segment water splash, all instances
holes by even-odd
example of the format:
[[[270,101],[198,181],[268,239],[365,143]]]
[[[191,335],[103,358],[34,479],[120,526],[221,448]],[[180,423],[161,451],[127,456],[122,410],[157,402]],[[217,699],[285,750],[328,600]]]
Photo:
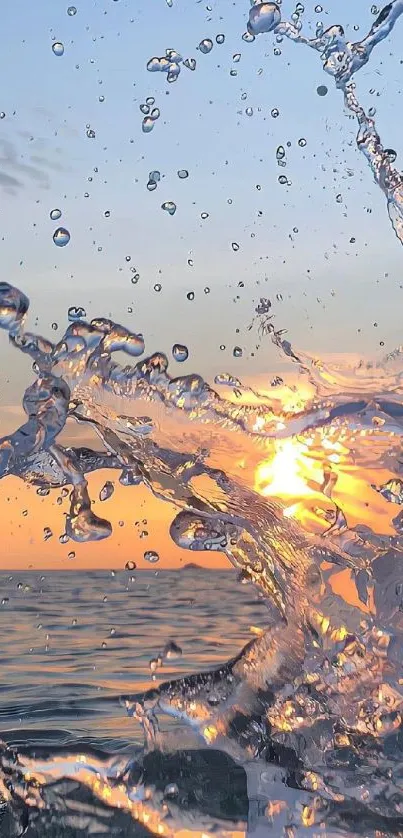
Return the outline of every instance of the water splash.
[[[399,596],[391,599],[390,585],[397,587],[403,565],[403,545],[401,521],[394,518],[395,536],[380,534],[361,521],[353,527],[335,495],[353,447],[355,461],[368,474],[380,467],[390,472],[379,491],[386,501],[400,499],[399,457],[403,414],[402,351],[389,354],[379,365],[329,366],[294,348],[276,327],[269,300],[260,300],[252,326],[268,336],[311,391],[303,400],[285,386],[286,399],[243,386],[241,380],[222,373],[216,381],[240,391],[235,401],[221,397],[199,374],[170,377],[167,358],[161,351],[122,367],[113,358],[118,351],[135,360],[145,352],[144,336],[104,318],[73,320],[57,344],[25,330],[30,301],[21,291],[3,282],[0,287],[0,326],[8,332],[11,343],[33,361],[36,380],[25,392],[23,406],[28,419],[18,430],[0,440],[0,475],[14,474],[47,494],[52,487],[70,487],[70,507],[66,522],[66,537],[76,542],[107,538],[112,525],[92,512],[86,475],[104,468],[118,470],[122,487],[146,486],[156,498],[174,504],[177,510],[169,531],[174,544],[191,551],[220,551],[238,571],[241,581],[252,583],[268,603],[268,626],[232,660],[214,670],[168,682],[148,693],[121,697],[129,714],[142,724],[148,751],[164,747],[164,735],[159,728],[158,716],[165,713],[188,724],[203,747],[214,747],[249,766],[248,783],[253,784],[254,771],[267,772],[276,752],[286,774],[297,754],[300,765],[298,804],[291,808],[294,819],[302,804],[327,823],[344,818],[338,795],[353,812],[359,797],[366,818],[384,825],[387,835],[400,823],[403,799],[389,773],[390,745],[399,735],[403,709],[400,681],[400,653],[403,639]],[[9,810],[22,805],[38,812],[59,804],[52,797],[56,783],[73,778],[108,806],[147,821],[160,835],[183,824],[183,808],[168,806],[172,819],[165,823],[166,801],[130,779],[130,768],[112,769],[84,754],[70,754],[67,758],[14,755],[6,749],[2,757],[2,794]],[[104,445],[104,451],[64,447],[59,438],[68,417],[92,427]],[[361,799],[362,781],[345,779],[346,757],[371,767],[375,752],[383,773],[378,782],[367,786],[365,801]],[[236,439],[244,452],[260,451],[259,485],[241,478],[233,460]],[[329,566],[349,574],[356,591],[356,604],[348,604],[332,587]],[[285,498],[302,494],[310,521],[306,528],[294,519],[295,505],[288,507]],[[196,427],[200,447],[194,454],[187,450],[186,428]],[[392,550],[394,567],[389,585],[383,583],[382,570]],[[228,450],[226,470],[217,467],[217,454]],[[111,480],[100,490],[103,501],[110,497]],[[147,549],[143,557],[154,564],[160,556]],[[178,653],[176,644],[161,652],[161,658]],[[312,521],[322,526],[312,535]],[[135,570],[135,562],[127,562],[126,570]],[[195,822],[206,823],[199,812]]]
[[[376,182],[386,197],[388,214],[397,238],[403,244],[403,174],[393,167],[395,155],[390,155],[390,149],[384,146],[377,131],[374,118],[364,110],[357,98],[354,77],[369,61],[374,48],[387,38],[403,13],[403,0],[393,0],[381,10],[366,36],[361,41],[351,42],[346,39],[343,27],[337,23],[324,30],[320,28],[313,39],[302,34],[302,3],[290,21],[282,20],[280,5],[274,2],[261,2],[257,0],[251,4],[248,22],[248,30],[243,39],[254,40],[258,35],[270,33],[280,37],[286,37],[296,43],[305,45],[318,52],[325,72],[333,78],[336,86],[343,94],[345,107],[355,116],[358,123],[358,130],[356,138],[357,147],[366,157]],[[167,72],[168,81],[175,81],[179,76],[182,58],[175,50],[166,50],[166,57],[149,59],[147,70]],[[203,53],[209,53],[213,47],[212,39],[203,39],[197,48]],[[320,85],[318,89],[318,95],[327,95],[327,85]],[[286,186],[289,180],[282,174],[278,180]],[[279,110],[275,107],[271,113],[274,118],[279,116]],[[189,61],[183,61],[184,65],[190,67]]]
[[[373,118],[367,114],[357,99],[354,77],[368,62],[375,47],[388,37],[403,12],[403,0],[393,0],[382,9],[366,36],[361,41],[353,42],[347,41],[343,27],[339,25],[333,25],[311,40],[302,34],[298,23],[280,20],[280,10],[275,3],[265,3],[252,6],[249,25],[253,34],[270,31],[316,50],[320,55],[324,71],[333,77],[337,88],[343,93],[345,106],[356,118],[359,126],[356,140],[358,149],[364,154],[371,168],[375,181],[382,190],[387,200],[388,214],[397,237],[403,244],[403,174],[393,167],[389,150],[383,146]]]
[[[403,366],[401,349],[376,364],[328,365],[294,347],[276,327],[269,300],[261,299],[250,327],[268,338],[299,375],[301,397],[279,379],[275,392],[261,392],[228,373],[217,374],[215,384],[231,388],[231,397],[223,398],[198,374],[171,377],[167,357],[160,351],[122,367],[114,358],[116,351],[136,360],[146,351],[143,336],[102,317],[88,323],[80,309],[57,343],[25,330],[29,302],[24,293],[4,282],[0,284],[0,323],[14,347],[31,359],[36,379],[24,394],[25,424],[0,440],[0,477],[14,475],[33,485],[45,496],[51,488],[70,487],[70,506],[63,538],[78,542],[108,538],[113,527],[92,512],[86,475],[104,468],[118,470],[122,487],[144,486],[157,498],[177,507],[169,532],[174,543],[193,552],[221,552],[238,571],[240,580],[254,585],[268,605],[268,625],[231,660],[212,670],[169,681],[143,694],[122,696],[121,704],[143,726],[146,753],[126,760],[87,753],[19,754],[4,746],[0,755],[0,810],[24,831],[32,811],[42,820],[38,834],[51,834],[45,813],[68,808],[66,824],[76,827],[78,816],[70,783],[87,790],[109,810],[121,810],[153,834],[170,836],[184,827],[208,834],[213,819],[215,835],[245,827],[246,812],[222,820],[198,802],[190,817],[181,802],[179,778],[159,790],[155,772],[145,779],[147,760],[168,745],[158,719],[164,713],[187,724],[193,730],[192,750],[186,750],[182,730],[179,753],[187,759],[200,748],[215,748],[245,766],[249,800],[264,799],[262,784],[267,783],[267,815],[276,831],[334,829],[345,834],[401,834],[403,830],[402,759],[403,694],[401,685],[403,536],[402,513],[390,513],[387,533],[353,501],[366,491],[391,509],[402,503]],[[403,242],[403,182],[390,151],[382,146],[373,118],[365,113],[356,96],[353,76],[368,63],[374,47],[387,37],[403,11],[403,2],[396,0],[385,7],[361,42],[348,43],[341,26],[333,26],[309,40],[301,33],[301,9],[288,23],[276,3],[254,3],[249,16],[249,35],[271,32],[315,49],[359,124],[357,142],[387,200],[388,212],[397,237]],[[91,427],[102,442],[103,450],[64,446],[59,439],[68,418]],[[147,69],[167,72],[168,81],[176,81],[181,66],[196,67],[172,50]],[[253,479],[234,462],[237,441],[244,461],[250,458],[257,465]],[[354,595],[348,599],[335,584],[334,567],[349,578]],[[156,118],[153,103],[145,102],[143,129]],[[98,806],[85,823],[95,829],[102,814]],[[188,447],[191,428],[197,428],[198,450]],[[159,654],[161,661],[180,649],[172,643]],[[102,501],[111,496],[112,480],[101,488]],[[160,556],[148,549],[143,558],[154,564]],[[233,356],[242,357],[242,347],[236,346]],[[226,453],[226,468],[217,467]]]

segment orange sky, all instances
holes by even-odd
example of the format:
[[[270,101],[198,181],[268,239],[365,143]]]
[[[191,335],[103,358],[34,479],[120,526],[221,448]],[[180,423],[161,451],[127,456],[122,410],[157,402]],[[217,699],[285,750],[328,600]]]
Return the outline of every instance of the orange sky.
[[[65,514],[69,509],[69,497],[64,498],[59,506],[58,500],[61,496],[59,490],[52,490],[48,496],[42,497],[37,495],[35,487],[27,486],[18,478],[8,477],[0,482],[0,514],[3,525],[1,566],[5,569],[26,569],[31,565],[36,569],[118,568],[123,569],[127,561],[134,561],[138,567],[161,569],[180,566],[192,561],[211,567],[229,567],[229,563],[218,553],[193,553],[178,548],[169,537],[169,526],[177,511],[171,504],[156,500],[145,487],[122,487],[118,481],[118,473],[108,470],[89,476],[90,497],[97,500],[92,507],[95,513],[112,521],[113,533],[110,538],[98,543],[79,544],[71,542],[60,544],[59,537],[64,531]],[[115,493],[109,500],[102,502],[98,501],[99,490],[107,479],[115,481]],[[159,564],[151,565],[144,561],[143,555],[146,550],[156,550],[160,556]],[[44,527],[49,527],[54,534],[48,541],[44,540]],[[74,561],[67,557],[71,551],[76,552]],[[141,531],[148,531],[148,536],[140,538]]]
[[[35,488],[14,477],[8,477],[0,481],[0,513],[2,525],[2,545],[1,568],[6,569],[82,569],[103,568],[124,569],[126,562],[134,561],[139,568],[169,569],[193,562],[211,568],[230,568],[229,562],[219,553],[194,553],[177,548],[169,536],[169,527],[178,510],[171,504],[156,500],[144,486],[124,487],[119,484],[119,471],[106,470],[89,476],[89,487],[94,513],[111,521],[113,536],[101,542],[84,544],[58,542],[65,529],[65,516],[69,510],[69,497],[62,498],[60,490],[51,490],[48,496],[39,497]],[[376,528],[378,532],[391,532],[391,518],[398,513],[398,507],[387,502],[370,487],[372,483],[379,485],[390,476],[386,471],[373,468],[360,473],[354,465],[354,457],[344,448],[317,451],[318,461],[312,459],[313,451],[297,441],[281,443],[284,447],[277,451],[275,476],[271,472],[270,444],[256,443],[246,436],[233,435],[214,438],[214,457],[210,464],[224,469],[237,479],[246,480],[251,487],[255,483],[261,493],[281,498],[306,527],[321,532],[327,524],[312,517],[311,510],[317,505],[332,506],[318,490],[323,478],[323,459],[331,453],[334,471],[339,474],[333,497],[346,513],[350,527],[359,522]],[[10,433],[25,420],[21,407],[2,407],[0,411],[1,435]],[[71,421],[63,442],[69,444],[94,444],[88,437],[88,431]],[[106,502],[99,502],[99,492],[106,480],[114,481],[115,492]],[[196,425],[187,440],[183,427],[184,450],[193,450],[199,429]],[[160,556],[160,563],[152,566],[143,559],[146,550],[156,550]],[[47,526],[53,532],[52,537],[45,541],[44,530]],[[370,436],[365,442],[371,452],[374,441]],[[182,426],[177,426],[176,435],[182,440]],[[94,447],[101,448],[98,440]],[[76,557],[68,558],[73,551]],[[144,531],[149,534],[141,538]]]

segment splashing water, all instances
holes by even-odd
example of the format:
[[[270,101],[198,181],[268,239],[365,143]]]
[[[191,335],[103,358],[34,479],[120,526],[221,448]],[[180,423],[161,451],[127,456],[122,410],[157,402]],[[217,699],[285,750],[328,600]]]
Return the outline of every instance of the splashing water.
[[[242,580],[255,584],[267,602],[269,627],[248,644],[237,657],[218,669],[166,683],[146,694],[122,697],[123,706],[143,725],[148,750],[163,746],[157,718],[161,712],[188,722],[198,740],[250,765],[248,783],[271,764],[273,752],[282,753],[281,770],[289,777],[291,753],[299,762],[297,785],[315,823],[351,817],[358,800],[365,817],[384,826],[388,835],[401,826],[402,795],[390,771],[400,771],[399,733],[403,709],[400,676],[402,637],[400,578],[403,568],[403,542],[398,522],[394,535],[384,535],[359,519],[366,502],[348,510],[348,497],[365,490],[395,510],[400,500],[399,459],[403,409],[403,370],[400,351],[388,356],[382,365],[332,369],[296,350],[275,330],[268,306],[260,302],[256,316],[278,349],[296,366],[313,395],[291,401],[252,391],[255,405],[223,399],[197,374],[170,378],[166,356],[158,352],[124,368],[112,359],[116,351],[135,358],[144,353],[144,338],[107,319],[73,320],[57,345],[25,330],[28,297],[5,282],[0,285],[0,322],[14,346],[33,360],[37,378],[24,394],[25,425],[0,440],[0,475],[14,475],[42,489],[71,486],[66,535],[75,543],[108,538],[112,525],[92,512],[86,474],[103,468],[120,469],[122,486],[145,485],[157,498],[174,503],[178,510],[169,530],[174,543],[191,551],[221,551],[237,569]],[[72,778],[108,804],[150,822],[158,835],[166,817],[164,799],[134,782],[135,764],[112,766],[90,756],[49,754],[45,760],[4,751],[2,796],[9,805],[48,809],[58,782]],[[63,447],[58,438],[68,418],[91,425],[104,444],[106,451]],[[254,475],[240,479],[233,462],[233,441],[240,438],[245,453],[257,444],[266,450]],[[349,574],[357,592],[350,605],[334,589],[330,567]],[[186,448],[186,427],[197,425],[199,442],[207,444],[193,455]],[[353,450],[356,470],[344,490],[346,513],[334,489],[345,480]],[[361,785],[375,754],[380,774],[376,783]],[[216,468],[215,444],[221,452],[228,448],[228,469]],[[222,373],[217,382],[247,392],[240,381]],[[389,470],[389,481],[378,489],[372,475],[378,469]],[[363,774],[349,778],[346,764],[359,760]],[[176,830],[183,821],[183,812],[168,805]],[[109,498],[114,485],[108,480],[101,491],[101,500]],[[148,549],[144,555],[147,562],[158,562],[157,552]],[[214,427],[218,442],[212,443],[209,428]]]
[[[297,24],[280,20],[281,15],[279,7],[274,3],[260,3],[252,6],[249,18],[249,31],[254,35],[264,32],[272,31],[278,35],[285,36],[297,43],[306,45],[320,53],[324,71],[334,78],[336,86],[343,93],[345,106],[356,117],[359,127],[356,140],[358,149],[364,154],[371,168],[375,180],[384,193],[387,200],[388,214],[397,237],[403,244],[403,174],[393,167],[388,149],[383,146],[373,118],[367,114],[357,99],[353,76],[368,63],[373,49],[387,37],[403,12],[403,0],[394,0],[382,9],[367,35],[359,42],[350,42],[346,40],[343,27],[339,25],[332,25],[316,38],[309,39],[302,35]]]
[[[34,812],[40,835],[53,833],[49,813],[63,809],[73,829],[79,821],[106,832],[109,810],[118,810],[151,834],[172,836],[182,829],[222,835],[253,827],[263,812],[277,834],[399,835],[403,833],[402,755],[403,545],[402,502],[403,369],[401,349],[390,354],[380,363],[332,367],[294,348],[275,327],[269,301],[262,298],[250,327],[267,336],[300,377],[298,390],[276,378],[276,391],[260,392],[228,373],[217,373],[215,384],[233,391],[225,399],[197,373],[171,377],[167,357],[157,350],[146,358],[144,336],[103,317],[87,322],[84,309],[75,308],[63,337],[56,343],[26,330],[29,301],[23,292],[5,282],[0,283],[0,325],[15,348],[31,358],[36,379],[23,396],[26,423],[0,440],[0,477],[14,475],[47,494],[51,488],[71,490],[64,537],[78,543],[109,538],[112,524],[92,511],[86,475],[105,469],[120,471],[119,483],[130,491],[142,484],[157,498],[177,507],[169,532],[174,543],[187,550],[221,552],[237,570],[241,581],[253,584],[267,604],[267,625],[234,658],[217,668],[167,682],[147,692],[121,696],[121,704],[143,727],[146,749],[127,758],[96,753],[18,752],[4,745],[0,753],[0,823],[4,816],[11,834],[23,834]],[[403,1],[395,0],[383,9],[364,39],[355,43],[346,42],[342,26],[332,26],[311,40],[301,34],[300,20],[284,21],[276,3],[253,3],[249,16],[248,35],[274,33],[315,49],[358,122],[357,142],[386,198],[393,229],[403,243],[403,181],[373,122],[357,100],[353,77],[366,65],[375,46],[388,36],[403,11]],[[230,765],[243,765],[244,778],[238,799],[250,801],[228,816],[203,798],[201,754],[210,753],[224,778],[230,777]],[[60,437],[68,419],[87,425],[101,440],[102,450],[63,446]],[[158,723],[164,714],[187,724],[188,739],[181,729],[175,776],[167,778],[170,743]],[[191,808],[183,805],[180,786],[184,764],[190,762],[201,782]],[[169,82],[177,79],[183,58],[172,49],[164,57],[152,59],[147,69],[166,72]],[[73,797],[78,786],[104,805],[97,808]],[[172,640],[160,654],[161,661],[182,653]],[[176,361],[187,360],[187,347],[176,343],[171,351]],[[146,562],[163,564],[163,556],[150,549],[143,552]],[[65,246],[71,235],[61,228],[54,233],[55,244]],[[104,480],[99,499],[110,499],[115,483]],[[163,763],[164,786],[158,783],[157,756]],[[122,367],[113,354],[124,353],[131,362]],[[209,53],[213,42],[205,38],[198,51]],[[161,207],[173,216],[177,206],[169,200]],[[193,454],[192,435],[196,429],[199,448]],[[233,357],[242,357],[242,348],[236,346]],[[216,794],[225,798],[218,779]],[[53,531],[43,526],[45,540]]]
[[[270,33],[282,37],[286,37],[296,43],[310,47],[319,53],[325,72],[334,78],[336,87],[343,93],[345,106],[356,118],[359,126],[356,140],[358,149],[364,154],[371,168],[375,181],[385,194],[389,217],[397,238],[403,244],[403,174],[392,166],[394,161],[389,149],[383,146],[373,117],[366,113],[357,98],[354,77],[368,62],[375,47],[389,35],[403,12],[403,0],[393,0],[383,8],[367,34],[361,41],[353,42],[347,41],[342,25],[333,25],[311,39],[301,33],[301,23],[302,7],[293,17],[292,21],[282,20],[280,6],[276,3],[255,1],[250,6],[247,35],[253,40],[258,35]],[[180,72],[181,55],[169,49],[165,58],[151,58],[146,68],[151,71],[159,70],[168,73],[168,81],[176,80]],[[199,45],[198,49],[206,54],[213,48],[211,39],[204,39]],[[327,87],[323,85],[318,87],[318,95],[326,95]],[[278,109],[272,109],[272,116],[279,116]],[[288,179],[280,175],[280,182],[286,184]]]

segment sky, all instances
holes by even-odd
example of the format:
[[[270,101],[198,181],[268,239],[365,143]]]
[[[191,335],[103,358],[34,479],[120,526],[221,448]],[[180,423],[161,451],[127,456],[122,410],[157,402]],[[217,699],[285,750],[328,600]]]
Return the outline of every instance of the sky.
[[[0,101],[0,208],[2,277],[21,288],[32,299],[28,327],[55,338],[65,331],[68,306],[84,306],[88,316],[107,315],[144,334],[147,351],[170,351],[175,341],[188,345],[189,359],[180,371],[198,371],[210,379],[224,370],[244,379],[264,379],[280,364],[273,348],[265,342],[256,351],[256,332],[247,330],[260,296],[270,297],[278,326],[287,329],[295,345],[322,356],[336,352],[378,357],[401,343],[401,248],[390,227],[384,200],[355,144],[356,124],[344,111],[340,95],[324,75],[318,54],[289,42],[276,44],[272,35],[261,36],[251,45],[243,41],[249,7],[247,2],[173,0],[172,8],[163,0],[76,0],[77,14],[67,15],[68,0],[14,0],[2,14],[2,74],[5,79]],[[71,545],[57,545],[65,507],[57,505],[57,496],[38,498],[34,491],[9,478],[0,484],[0,515],[6,526],[5,547],[8,566],[70,566]],[[157,549],[169,564],[192,559],[171,544],[167,532],[173,511],[135,490],[118,490],[108,504],[108,516],[126,521],[105,544],[75,547],[77,566],[107,566],[142,557],[143,541],[138,539],[134,521],[146,517],[150,534],[145,549]],[[376,106],[378,127],[385,145],[399,150],[401,139],[401,28],[397,27],[356,80],[365,107]],[[22,393],[32,378],[29,361],[7,345],[6,334],[0,334],[0,435],[17,425]],[[313,33],[319,16],[325,24],[342,23],[353,40],[363,37],[374,19],[368,1],[331,0],[320,17],[308,3],[303,25]],[[168,85],[164,74],[146,72],[147,60],[163,54],[168,47],[198,61],[194,73],[184,67],[176,83]],[[140,106],[151,95],[162,113],[151,134],[143,134]],[[66,248],[56,248],[51,237],[59,223],[68,228],[72,238]],[[154,192],[147,191],[148,173],[158,169],[162,178]],[[207,36],[214,41],[213,51],[204,56],[196,47]],[[286,168],[279,168],[275,152],[279,145],[286,147]],[[160,209],[164,201],[174,201],[178,207],[174,217]],[[43,527],[55,528],[55,538],[43,544]],[[58,58],[51,49],[55,40],[64,43],[64,54]],[[283,0],[282,11],[288,18],[295,6]],[[316,87],[327,82],[328,95],[319,98]],[[55,207],[63,212],[57,223],[48,216]],[[282,186],[277,179],[285,172],[292,185]],[[96,497],[103,479],[99,474],[92,490]],[[243,348],[243,358],[232,357],[236,344]],[[214,39],[222,32],[226,41],[220,46]],[[182,168],[190,173],[185,180],[177,176]]]

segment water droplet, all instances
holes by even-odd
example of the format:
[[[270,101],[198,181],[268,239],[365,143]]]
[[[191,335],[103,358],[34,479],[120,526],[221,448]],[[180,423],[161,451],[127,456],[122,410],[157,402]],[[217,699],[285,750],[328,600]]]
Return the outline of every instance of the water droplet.
[[[82,320],[86,317],[86,312],[84,308],[79,306],[71,306],[68,310],[68,318],[69,322],[73,322],[77,321]]]
[[[201,213],[201,217],[204,221],[205,220],[209,217],[209,213],[205,212],[203,212]]]
[[[70,16],[72,16],[76,15],[77,11],[77,8],[74,6],[69,6],[67,10],[67,14]]]
[[[60,247],[64,247],[69,243],[70,239],[70,234],[68,230],[64,228],[60,227],[61,228],[57,228],[53,235],[53,241],[56,246]]]
[[[149,550],[144,553],[144,559],[148,562],[153,564],[158,562],[160,558],[158,553],[157,552],[152,550]]]
[[[243,351],[241,347],[237,346],[235,346],[233,350],[233,355],[235,358],[239,358],[242,357],[243,353]]]
[[[231,245],[234,252],[235,252],[239,251],[240,247],[240,245],[236,242],[232,242],[232,245]]]
[[[4,119],[6,115],[4,111],[0,112],[0,119]]]
[[[323,12],[323,7],[320,5],[316,5],[315,8],[315,13],[320,14]]]
[[[52,44],[52,50],[54,54],[58,57],[62,56],[64,53],[64,45],[60,42],[56,42]]]
[[[155,121],[149,116],[148,116],[143,119],[142,124],[142,130],[144,133],[148,133],[152,131],[154,127],[154,123]]]
[[[247,107],[245,110],[246,115],[250,117],[253,116],[253,108],[251,107]]]
[[[241,58],[241,54],[239,53],[235,53],[233,56],[233,62],[238,64]]]
[[[96,136],[94,129],[88,128],[86,130],[86,136],[89,138],[94,139]]]
[[[273,118],[277,118],[279,115],[279,110],[277,108],[273,108],[271,111],[271,115]]]
[[[54,208],[56,209],[51,210],[50,215],[51,220],[55,221],[59,219],[61,217],[62,213],[60,209]]]
[[[385,149],[385,154],[390,162],[392,163],[396,161],[397,156],[397,152],[393,149]]]
[[[225,39],[225,35],[223,34],[218,34],[216,37],[216,43],[220,45],[224,43]]]
[[[50,539],[53,535],[53,534],[52,530],[48,527],[45,527],[43,533],[44,531],[44,540],[46,541]]]
[[[101,489],[99,495],[99,500],[103,502],[107,500],[113,495],[114,491],[114,485],[112,481],[106,481],[102,488]]]
[[[161,284],[160,283],[156,283],[154,286],[154,290],[157,292],[160,292],[162,288]]]
[[[264,2],[253,5],[249,12],[248,31],[253,35],[270,32],[277,27],[281,20],[281,15],[279,7],[276,3],[269,2],[265,3]]]
[[[175,344],[172,348],[172,355],[174,359],[178,362],[183,362],[187,360],[189,355],[188,348],[184,345],[179,344]]]
[[[136,567],[137,567],[135,562],[130,560],[131,561],[127,561],[125,565],[125,569],[128,571],[132,571],[136,569]]]
[[[284,147],[280,145],[277,149],[276,152],[276,156],[277,160],[282,160],[285,156],[286,153]]]
[[[284,175],[280,175],[278,179],[278,181],[281,185],[285,185],[288,184],[288,180],[286,176]]]
[[[322,97],[326,96],[328,92],[328,89],[326,85],[319,85],[317,88],[317,94]]]
[[[307,144],[307,142],[305,138],[300,138],[298,141],[298,145],[301,147],[305,147]]]
[[[196,60],[193,58],[186,58],[183,62],[184,66],[193,71],[196,69]]]
[[[67,558],[70,560],[76,559],[75,558],[76,555],[74,551],[70,551],[68,554]]]
[[[213,43],[211,39],[207,38],[202,40],[199,44],[198,48],[203,54],[207,54],[211,51],[213,47]]]
[[[161,654],[162,660],[170,659],[174,659],[178,658],[182,656],[182,648],[173,641],[169,641],[165,646]]]
[[[178,170],[178,177],[181,179],[185,179],[189,176],[189,172],[187,170],[183,169],[182,170]]]
[[[193,301],[195,297],[195,295],[193,291],[189,291],[186,296],[189,301]]]
[[[167,212],[172,216],[175,214],[177,208],[175,203],[171,201],[166,201],[168,202],[164,202],[161,206],[162,209]]]
[[[204,292],[206,295],[210,293],[210,289],[207,285],[204,289]]]

